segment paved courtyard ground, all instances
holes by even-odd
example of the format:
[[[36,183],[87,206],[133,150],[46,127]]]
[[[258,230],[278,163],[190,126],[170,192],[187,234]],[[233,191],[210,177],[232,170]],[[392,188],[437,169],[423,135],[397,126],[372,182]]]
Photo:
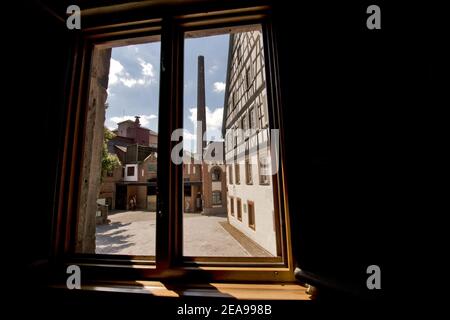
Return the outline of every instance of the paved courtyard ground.
[[[184,213],[184,256],[223,256],[234,257],[257,256],[267,256],[270,255],[239,232],[231,232],[226,216],[208,216],[200,214],[188,214]],[[116,211],[109,214],[108,219],[110,220],[108,224],[96,226],[96,253],[105,254],[148,255],[155,255],[155,238],[156,216],[155,212],[141,211]]]

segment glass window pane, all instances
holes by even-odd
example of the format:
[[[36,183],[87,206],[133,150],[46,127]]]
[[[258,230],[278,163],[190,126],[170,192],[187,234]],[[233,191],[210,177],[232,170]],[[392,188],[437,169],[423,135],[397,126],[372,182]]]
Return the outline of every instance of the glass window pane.
[[[184,171],[183,251],[185,256],[222,257],[280,257],[279,241],[279,231],[275,226],[274,212],[278,212],[274,205],[274,193],[272,179],[269,132],[263,132],[262,128],[268,128],[268,117],[262,35],[261,27],[254,25],[228,29],[229,33],[212,30],[210,36],[204,30],[200,33],[190,32],[186,34],[184,53],[184,143]],[[185,168],[196,168],[197,174]]]
[[[83,159],[82,180],[86,185],[82,187],[79,204],[76,252],[84,253],[155,256],[157,155],[159,83],[160,39],[156,36],[148,43],[102,49],[94,48],[91,71],[88,109],[85,139],[85,154]]]

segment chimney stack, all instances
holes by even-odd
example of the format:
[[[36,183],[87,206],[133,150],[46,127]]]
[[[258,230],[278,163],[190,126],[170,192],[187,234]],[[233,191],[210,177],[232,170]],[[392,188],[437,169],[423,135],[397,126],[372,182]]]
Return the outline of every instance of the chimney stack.
[[[135,116],[135,127],[140,127],[140,119],[139,121],[140,117],[141,116]]]
[[[206,142],[203,138],[206,131],[206,121],[205,98],[205,81],[204,60],[204,56],[199,55],[198,58],[198,72],[197,95],[197,122],[201,122],[201,127],[197,127],[197,130],[201,130],[201,137],[202,137],[201,141],[197,141],[197,154],[203,154],[203,151],[206,146]]]

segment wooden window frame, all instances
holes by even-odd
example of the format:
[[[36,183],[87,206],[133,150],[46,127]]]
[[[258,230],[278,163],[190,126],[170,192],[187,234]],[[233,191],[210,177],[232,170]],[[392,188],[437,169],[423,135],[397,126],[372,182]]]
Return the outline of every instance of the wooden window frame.
[[[242,201],[240,197],[236,197],[236,214],[237,212],[236,216],[238,220],[242,222]]]
[[[261,158],[265,159],[267,162],[267,155],[266,153],[263,157],[259,154],[261,154],[261,152],[267,153],[267,151],[265,150],[258,150],[258,155],[257,159],[258,163],[258,175],[259,185],[265,186],[269,186],[270,184],[270,176],[262,174],[262,163]],[[264,182],[263,177],[266,177],[267,180],[265,181]]]
[[[220,190],[215,190],[211,192],[212,196],[212,204],[215,205],[222,205],[222,194]],[[218,194],[220,198],[220,202],[214,202],[214,196],[216,195]]]
[[[196,8],[205,12],[193,12],[189,9],[169,15],[166,10],[149,10],[143,19],[143,9],[139,15],[125,14],[108,17],[108,10],[96,12],[91,10],[89,17],[83,21],[83,29],[74,36],[74,48],[71,56],[70,83],[68,90],[66,127],[57,189],[55,193],[56,201],[52,226],[51,261],[55,266],[77,264],[83,269],[83,281],[103,279],[117,281],[124,279],[182,279],[188,277],[190,281],[238,281],[285,282],[294,280],[294,264],[292,252],[287,195],[283,134],[280,129],[280,171],[274,178],[273,189],[276,214],[277,247],[281,257],[270,258],[186,257],[182,254],[183,243],[182,228],[182,198],[183,178],[182,165],[176,165],[170,161],[170,152],[158,152],[157,167],[159,177],[164,175],[165,179],[158,179],[157,224],[156,259],[149,257],[75,253],[75,247],[78,204],[78,197],[82,184],[79,168],[82,164],[86,123],[86,109],[89,90],[90,68],[94,48],[143,43],[148,37],[161,36],[161,62],[158,146],[159,150],[172,150],[177,143],[169,138],[174,129],[183,128],[183,65],[184,35],[189,31],[223,28],[257,24],[262,25],[264,44],[267,97],[270,108],[268,116],[270,127],[282,129],[282,112],[275,36],[270,17],[270,7],[266,5],[247,7],[242,3],[233,8],[209,10]],[[105,15],[98,19],[91,18],[94,14]]]
[[[256,231],[255,214],[255,208],[254,201],[248,200],[247,203],[247,208],[248,222],[248,226],[255,231]],[[250,219],[251,214],[250,213],[250,206],[253,208],[252,213],[253,211],[252,218],[252,219]],[[253,223],[250,221],[253,220]]]
[[[211,171],[211,181],[215,182],[220,181],[221,181],[222,170],[218,167],[214,167]],[[216,179],[213,178],[215,173],[218,170],[219,171],[218,178]]]
[[[248,154],[245,157],[245,166],[244,164],[245,169],[245,173],[246,185],[253,185],[253,164],[252,166],[251,160]]]
[[[245,70],[246,78],[246,91],[250,91],[249,90],[252,85],[252,81],[250,80],[252,76],[251,70],[251,66],[247,66]]]
[[[235,179],[235,183],[236,185],[240,185],[241,184],[240,181],[241,180],[240,177],[240,164],[237,160],[234,164],[235,168],[234,167]]]
[[[230,215],[234,217],[235,216],[234,203],[234,197],[231,196],[229,197],[230,201]]]
[[[134,166],[131,166],[127,167],[127,172],[126,176],[129,177],[133,176],[135,175],[135,171],[136,171]],[[132,174],[128,173],[130,172],[130,169],[132,169],[131,172],[132,170]]]
[[[255,114],[255,110],[254,106],[251,106],[249,109],[248,116],[249,114],[249,128],[252,129],[257,129],[256,118]],[[253,122],[252,120],[253,118]]]

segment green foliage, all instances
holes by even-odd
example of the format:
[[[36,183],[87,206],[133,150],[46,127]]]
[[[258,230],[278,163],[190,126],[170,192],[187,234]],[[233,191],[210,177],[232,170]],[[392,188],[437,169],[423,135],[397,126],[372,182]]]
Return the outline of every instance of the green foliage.
[[[108,152],[107,143],[110,140],[115,137],[115,134],[108,129],[104,127],[104,135],[102,151],[101,166],[103,174],[104,173],[113,171],[115,168],[120,166],[121,164],[116,154],[111,154]]]

